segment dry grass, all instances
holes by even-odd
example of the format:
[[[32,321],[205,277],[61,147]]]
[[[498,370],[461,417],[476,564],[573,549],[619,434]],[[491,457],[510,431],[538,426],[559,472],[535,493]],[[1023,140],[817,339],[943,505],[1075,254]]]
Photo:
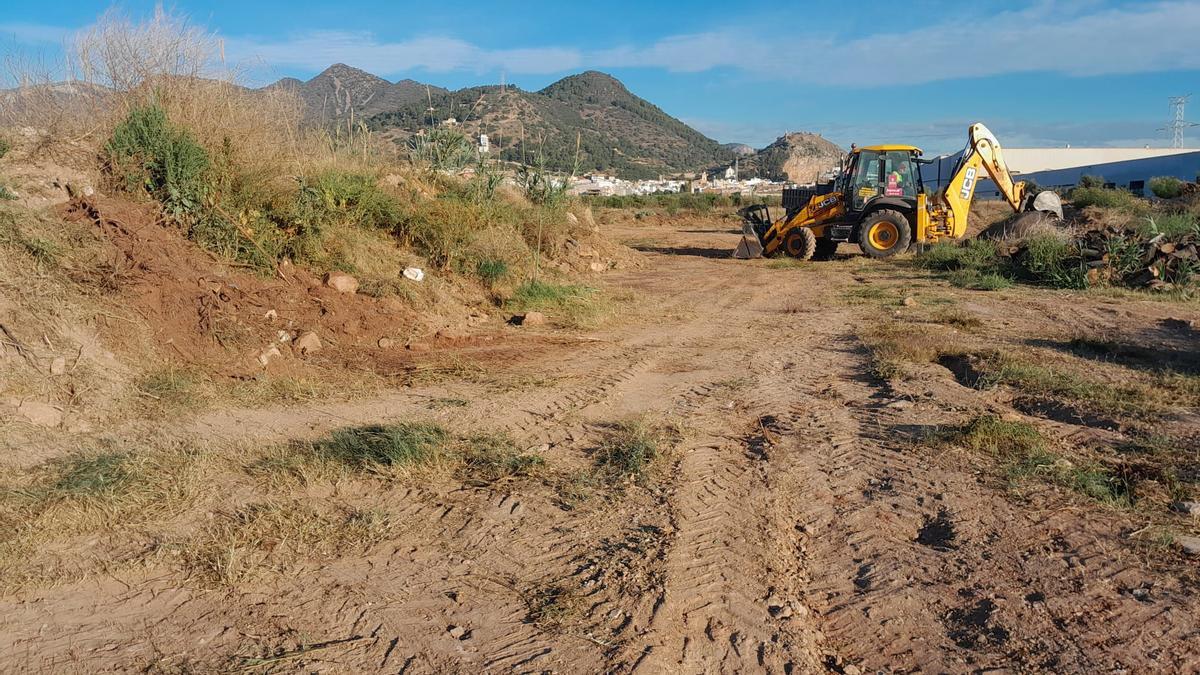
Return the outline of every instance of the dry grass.
[[[219,513],[197,533],[172,546],[187,576],[205,585],[235,585],[264,575],[285,573],[300,565],[362,552],[372,545],[385,540],[399,524],[388,512],[380,509],[365,509],[296,498],[258,501]]]
[[[908,372],[907,363],[931,363],[947,353],[948,345],[944,332],[933,326],[921,325],[887,319],[881,319],[859,331],[859,338],[871,353],[871,372],[880,379],[889,380],[903,378]]]
[[[31,470],[7,468],[0,470],[0,578],[8,590],[32,584],[44,585],[84,578],[98,568],[142,564],[150,553],[144,542],[144,530],[163,524],[190,511],[203,501],[220,498],[214,478],[229,466],[208,447],[176,439],[152,438],[129,438],[97,444],[50,461]],[[82,538],[95,538],[90,557],[81,556],[76,549]]]

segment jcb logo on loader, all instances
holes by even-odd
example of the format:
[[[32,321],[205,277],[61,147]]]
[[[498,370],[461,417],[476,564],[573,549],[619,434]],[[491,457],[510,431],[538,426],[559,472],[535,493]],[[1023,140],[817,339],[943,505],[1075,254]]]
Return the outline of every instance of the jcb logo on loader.
[[[977,173],[976,168],[972,167],[966,170],[960,194],[960,197],[964,200],[970,199]]]
[[[836,195],[828,197],[816,205],[815,211],[819,212],[832,205],[838,202],[838,198]]]

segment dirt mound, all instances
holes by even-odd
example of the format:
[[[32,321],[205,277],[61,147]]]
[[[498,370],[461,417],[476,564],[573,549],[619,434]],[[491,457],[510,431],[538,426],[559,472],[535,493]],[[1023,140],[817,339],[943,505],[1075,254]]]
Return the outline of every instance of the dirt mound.
[[[397,298],[380,298],[345,293],[326,287],[314,273],[292,266],[282,266],[272,279],[233,269],[185,239],[179,231],[163,224],[152,207],[96,195],[73,200],[61,208],[61,215],[71,221],[90,221],[113,247],[111,266],[119,295],[153,330],[162,357],[186,365],[200,365],[226,375],[241,376],[293,367],[300,358],[317,364],[362,366],[365,358],[376,371],[387,375],[403,370],[410,360],[401,348],[419,322],[415,312]],[[320,347],[307,337],[305,349],[295,343],[309,332],[316,334]]]
[[[1053,217],[1038,212],[1027,212],[1018,214],[989,226],[978,235],[979,238],[1000,241],[1022,240],[1031,237],[1042,235],[1051,235],[1065,240],[1069,238],[1069,232],[1067,228]]]

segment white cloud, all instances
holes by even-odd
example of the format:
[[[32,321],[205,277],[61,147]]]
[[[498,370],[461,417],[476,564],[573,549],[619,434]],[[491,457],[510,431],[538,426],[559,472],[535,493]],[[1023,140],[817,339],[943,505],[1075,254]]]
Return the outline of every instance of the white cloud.
[[[486,50],[461,40],[445,37],[422,37],[396,42],[379,42],[371,32],[319,31],[306,33],[275,41],[241,37],[225,39],[227,52],[232,58],[257,60],[273,66],[320,70],[335,62],[343,62],[374,73],[395,73],[416,69],[438,72],[484,72],[503,70],[514,73],[535,74],[555,73],[582,67],[579,51],[565,48],[530,48],[499,50]]]
[[[1042,71],[1078,76],[1200,68],[1200,50],[1194,48],[1196,35],[1200,32],[1200,2],[1175,0],[1096,10],[1093,3],[1043,2],[1025,9],[966,20],[962,18],[903,33],[881,33],[845,40],[796,31],[764,39],[759,32],[724,31],[666,38],[646,47],[624,47],[597,52],[584,59],[597,67],[655,67],[683,73],[723,66],[740,69],[766,78],[856,86],[923,83],[950,79]]]
[[[0,23],[0,40],[12,40],[19,44],[32,45],[61,45],[72,35],[73,31],[67,28],[37,24],[13,22]]]
[[[1200,69],[1200,49],[1194,49],[1196,35],[1200,34],[1200,3],[1193,0],[1165,0],[1107,7],[1091,0],[1040,0],[1027,7],[984,17],[963,13],[920,30],[841,37],[815,29],[774,32],[734,28],[666,37],[645,45],[629,44],[591,51],[568,46],[526,46],[514,49],[487,49],[450,36],[424,36],[395,41],[380,40],[373,32],[316,30],[279,38],[236,36],[225,39],[230,58],[260,62],[271,67],[317,71],[334,62],[344,62],[376,73],[393,74],[416,70],[435,72],[508,72],[512,74],[548,75],[589,68],[647,68],[689,73],[727,68],[767,80],[850,86],[906,85],[954,79],[1042,71],[1078,76]],[[8,34],[28,45],[62,41],[71,31],[58,27],[11,23],[0,25],[0,35]]]

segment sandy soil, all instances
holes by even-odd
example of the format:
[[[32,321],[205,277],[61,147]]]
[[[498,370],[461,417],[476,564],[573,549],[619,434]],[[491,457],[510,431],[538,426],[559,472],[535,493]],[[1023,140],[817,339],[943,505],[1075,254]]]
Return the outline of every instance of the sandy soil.
[[[944,297],[984,320],[983,336],[1007,344],[1080,332],[1131,333],[1200,318],[1195,306],[1024,289],[995,294],[959,290],[888,265],[852,257],[794,268],[727,259],[737,237],[731,223],[677,220],[666,224],[618,223],[609,234],[639,250],[640,264],[605,276],[604,285],[634,294],[640,305],[598,330],[576,336],[546,330],[528,356],[466,354],[499,375],[535,378],[539,386],[501,387],[477,380],[442,380],[365,401],[205,413],[172,432],[212,442],[270,443],[308,437],[342,426],[421,418],[510,434],[557,466],[585,465],[609,423],[641,414],[679,425],[683,438],[656,480],[568,510],[552,486],[535,481],[487,487],[413,485],[362,500],[389,509],[404,528],[363,553],[303,559],[283,572],[216,589],[187,578],[166,561],[0,598],[0,669],[13,672],[173,671],[436,672],[1194,672],[1200,669],[1200,613],[1194,559],[1148,551],[1129,537],[1144,525],[1137,513],[1105,509],[1050,486],[1018,501],[965,456],[917,443],[918,431],[987,413],[1014,414],[1011,395],[961,386],[946,368],[931,366],[898,386],[875,379],[857,330],[881,316],[916,312]],[[531,599],[546,588],[576,600],[554,626],[531,618]],[[1114,432],[1054,419],[1030,418],[1058,438],[1087,438]],[[854,301],[865,286],[883,288],[885,304]],[[465,402],[450,411],[429,404],[447,397]],[[1195,439],[1194,420],[1173,423]],[[907,294],[924,304],[911,309],[898,301]],[[209,518],[234,509],[235,494]],[[497,341],[523,339],[507,328]]]

